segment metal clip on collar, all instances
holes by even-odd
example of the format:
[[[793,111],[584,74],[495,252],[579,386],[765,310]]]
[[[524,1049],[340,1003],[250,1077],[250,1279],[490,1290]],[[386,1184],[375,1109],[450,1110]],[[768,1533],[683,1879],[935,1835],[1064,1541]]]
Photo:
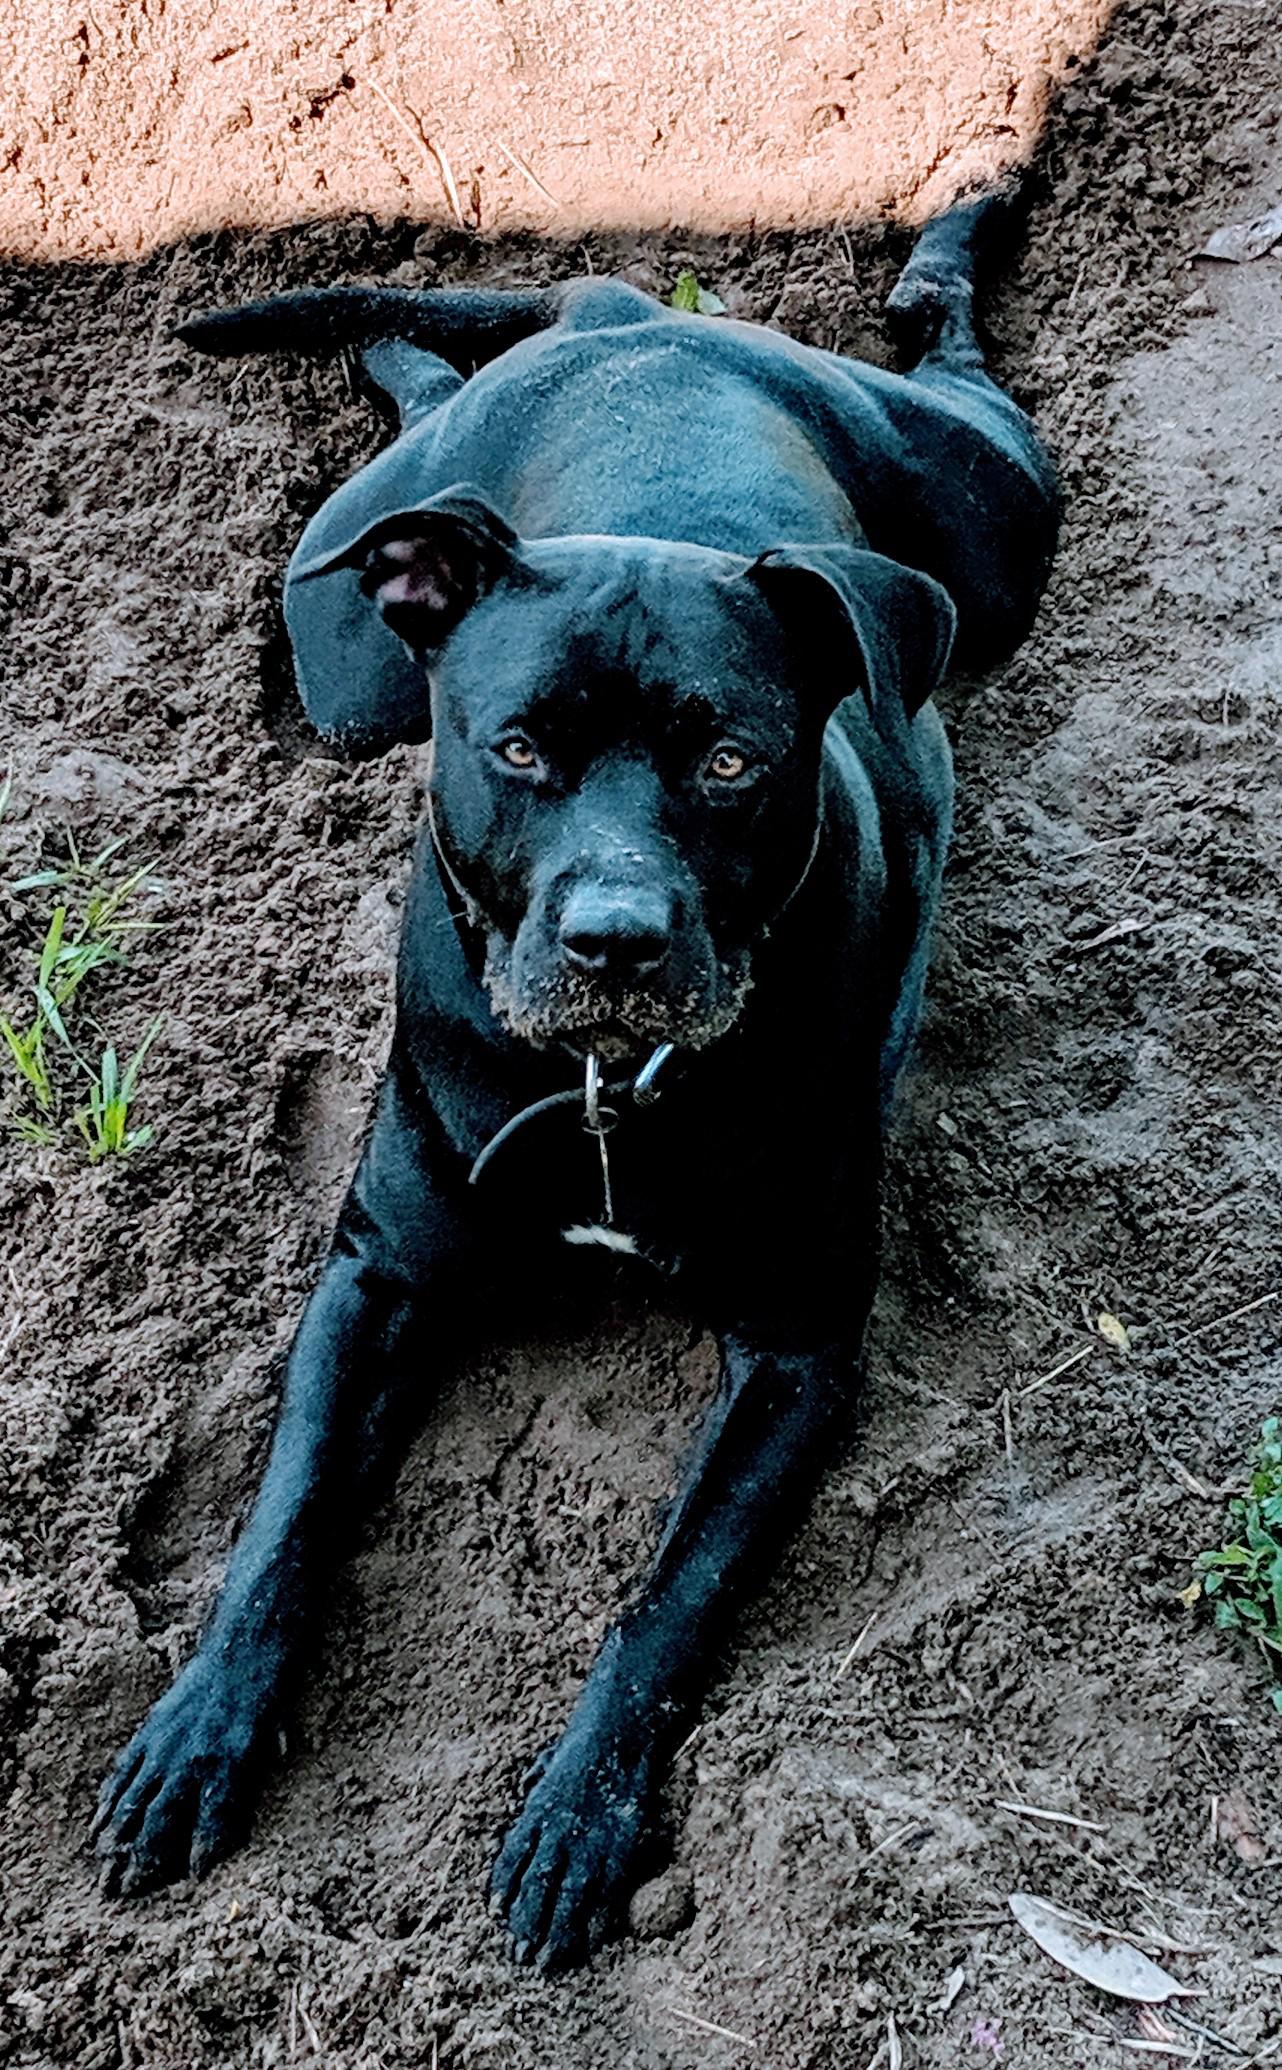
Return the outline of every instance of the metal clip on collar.
[[[583,1093],[575,1089],[552,1094],[526,1107],[508,1121],[483,1147],[471,1167],[468,1184],[476,1184],[493,1157],[525,1123],[548,1111],[584,1099],[584,1129],[597,1136],[601,1146],[608,1221],[609,1217],[610,1193],[605,1136],[618,1120],[617,1109],[602,1104],[603,1098],[619,1098],[630,1092],[637,1106],[652,1106],[661,1094],[655,1082],[663,1066],[673,1054],[675,1046],[669,1041],[659,1045],[633,1080],[603,1083],[600,1060],[594,1053],[586,1059]]]

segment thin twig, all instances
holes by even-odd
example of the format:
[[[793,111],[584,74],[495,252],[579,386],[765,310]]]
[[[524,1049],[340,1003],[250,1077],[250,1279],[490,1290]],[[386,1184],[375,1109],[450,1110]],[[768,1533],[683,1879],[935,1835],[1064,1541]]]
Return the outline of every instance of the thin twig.
[[[1164,2009],[1165,2018],[1219,2047],[1228,2053],[1240,2057],[1246,2055],[1247,2051],[1212,2029],[1167,2005]]]
[[[324,2052],[319,2034],[307,2008],[300,1989],[298,2000],[298,2012],[314,2055],[320,2060]]]
[[[1242,1318],[1279,1298],[1279,1290],[1273,1290],[1227,1313],[1218,1316],[1198,1325],[1174,1339],[1174,1344],[1178,1346]]]
[[[1015,1464],[1013,1426],[1010,1389],[1003,1389],[1001,1396],[1001,1409],[1006,1457],[1009,1466],[1013,1471]]]
[[[881,1614],[880,1609],[874,1609],[865,1621],[848,1652],[836,1670],[836,1679],[843,1679],[858,1656],[864,1643]]]
[[[25,1327],[26,1317],[21,1304],[21,1291],[14,1266],[10,1263],[8,1269],[16,1304],[10,1321],[0,1341],[0,1362],[5,1358]]]
[[[1093,1343],[1088,1343],[1081,1346],[1061,1360],[1047,1372],[1018,1391],[1018,1398],[1025,1399],[1060,1377],[1087,1358],[1095,1347]]]
[[[1150,838],[1148,829],[1099,838],[1078,849],[1067,852],[1052,860],[1063,862],[1079,861],[1102,849],[1110,849],[1133,845]]]
[[[723,2026],[670,2004],[666,2009],[674,2016],[707,2033],[729,2040],[755,2052],[757,2045],[754,2041]]]
[[[1173,1455],[1161,1445],[1149,1423],[1145,1422],[1142,1426],[1143,1434],[1150,1450],[1158,1460],[1187,1491],[1200,1501],[1219,1499]]]
[[[453,173],[443,151],[428,136],[416,112],[412,108],[406,115],[378,83],[366,74],[365,83],[385,105],[394,120],[411,142],[428,156],[434,165],[443,185],[451,210],[460,227],[467,227]]]
[[[1145,931],[1159,924],[1155,916],[1134,916],[1113,923],[1086,941],[1068,944],[1070,951],[1076,953],[1090,951],[1140,931]]]
[[[995,1799],[996,1806],[1016,1815],[1099,1833],[1107,1830],[1106,1826],[1098,1822],[1012,1800]]]
[[[524,159],[507,145],[502,138],[495,136],[495,143],[509,161],[548,202],[556,211],[560,212],[563,204],[547,188]]]
[[[704,1728],[703,1721],[699,1721],[681,1744],[673,1757],[673,1765],[682,1758],[682,1757],[699,1738]]]
[[[914,1833],[928,1831],[922,1824],[920,1820],[914,1819],[901,1827],[894,1829],[870,1849],[864,1859],[869,1860],[890,1849]]]
[[[1196,1946],[1177,1941],[1159,1932],[1143,1928],[1119,1929],[1072,1909],[1044,1900],[1045,1909],[1064,1921],[1104,1937],[1137,1944],[1145,1944],[1166,1953],[1195,1957],[1201,1957],[1217,1952],[1215,1948],[1204,1945]],[[1084,1860],[1098,1860],[1066,1845],[1066,1849],[1079,1864]],[[1144,1893],[1144,1886],[1123,1873],[1123,1877]]]

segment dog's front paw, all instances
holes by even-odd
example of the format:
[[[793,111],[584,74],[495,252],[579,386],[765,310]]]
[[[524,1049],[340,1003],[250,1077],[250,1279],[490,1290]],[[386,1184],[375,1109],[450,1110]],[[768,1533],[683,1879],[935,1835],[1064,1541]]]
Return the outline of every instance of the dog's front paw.
[[[135,1895],[187,1872],[200,1876],[235,1843],[248,1808],[251,1775],[261,1743],[264,1707],[253,1698],[254,1677],[231,1672],[199,1652],[154,1707],[117,1761],[101,1791],[92,1833],[105,1864],[104,1887],[109,1895]]]
[[[652,1792],[649,1761],[642,1755],[625,1755],[606,1737],[572,1724],[561,1741],[537,1763],[525,1806],[508,1833],[490,1878],[491,1908],[506,1919],[518,1960],[535,1962],[543,1969],[565,1968],[581,1961],[600,1945],[620,1916],[632,1889],[641,1877],[644,1852],[649,1841]]]

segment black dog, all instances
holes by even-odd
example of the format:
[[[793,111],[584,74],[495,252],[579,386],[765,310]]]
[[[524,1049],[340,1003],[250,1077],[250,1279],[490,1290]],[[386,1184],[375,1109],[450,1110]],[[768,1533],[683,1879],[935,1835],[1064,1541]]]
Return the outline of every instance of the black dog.
[[[317,290],[193,321],[181,335],[210,353],[361,347],[368,377],[399,409],[401,436],[320,509],[291,564],[284,598],[303,699],[319,729],[361,753],[431,737],[430,800],[400,946],[397,1032],[371,1135],[295,1342],[263,1486],[196,1654],[141,1727],[104,1788],[98,1823],[110,1884],[127,1893],[217,1858],[239,1833],[332,1567],[448,1353],[590,1243],[662,1268],[719,1334],[723,1377],[638,1597],[605,1641],[561,1741],[541,1760],[493,1871],[492,1894],[523,1957],[568,1964],[601,1940],[635,1880],[664,1772],[745,1594],[792,1530],[846,1422],[875,1282],[883,1115],[917,1020],[952,803],[948,745],[929,699],[949,664],[978,669],[1008,657],[1029,628],[1050,565],[1058,519],[1052,471],[1027,419],[986,376],[969,315],[976,269],[1005,215],[990,196],[929,225],[890,304],[915,370],[891,375],[746,324],[679,315],[625,285],[596,279],[532,293]]]

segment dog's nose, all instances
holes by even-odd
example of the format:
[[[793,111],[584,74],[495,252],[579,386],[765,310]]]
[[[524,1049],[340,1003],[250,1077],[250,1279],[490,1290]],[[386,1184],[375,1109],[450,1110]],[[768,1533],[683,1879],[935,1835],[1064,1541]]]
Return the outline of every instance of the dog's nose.
[[[561,920],[560,941],[567,959],[574,967],[598,974],[637,977],[654,971],[667,956],[671,942],[673,917],[671,901],[661,890],[643,887],[617,888],[585,884],[571,892]]]

